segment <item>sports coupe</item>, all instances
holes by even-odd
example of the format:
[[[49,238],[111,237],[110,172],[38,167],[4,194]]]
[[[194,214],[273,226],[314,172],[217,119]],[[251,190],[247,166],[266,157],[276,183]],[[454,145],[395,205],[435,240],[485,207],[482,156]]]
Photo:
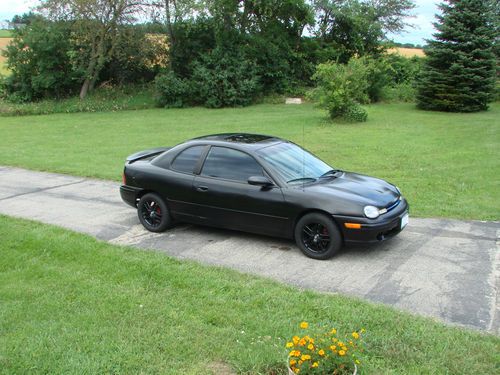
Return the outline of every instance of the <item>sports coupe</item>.
[[[255,134],[217,134],[192,139],[173,147],[158,148],[139,152],[128,157],[123,172],[123,184],[120,188],[122,200],[137,209],[139,220],[146,229],[153,232],[163,232],[175,222],[184,222],[225,228],[293,239],[306,256],[316,259],[329,259],[346,243],[365,243],[382,241],[397,234],[407,225],[409,216],[409,205],[397,187],[383,180],[334,168],[299,146],[289,141],[275,137]]]

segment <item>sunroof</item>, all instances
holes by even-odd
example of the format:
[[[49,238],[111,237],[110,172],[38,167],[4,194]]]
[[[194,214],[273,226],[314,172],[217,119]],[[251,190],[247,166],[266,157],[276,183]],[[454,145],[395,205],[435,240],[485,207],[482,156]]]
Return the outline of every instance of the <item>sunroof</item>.
[[[244,143],[256,143],[267,140],[271,139],[272,137],[267,136],[263,135],[251,134],[231,134],[224,138],[226,141]]]
[[[250,144],[255,143],[261,142],[272,139],[274,138],[269,136],[263,135],[254,134],[240,133],[227,133],[223,134],[219,134],[204,136],[196,139],[218,140],[231,142],[244,143]]]

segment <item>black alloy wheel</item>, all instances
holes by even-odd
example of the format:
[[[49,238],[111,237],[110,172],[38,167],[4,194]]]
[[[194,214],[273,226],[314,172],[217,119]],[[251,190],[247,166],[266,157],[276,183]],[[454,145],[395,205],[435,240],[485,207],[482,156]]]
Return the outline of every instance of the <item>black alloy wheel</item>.
[[[148,193],[141,198],[137,206],[139,219],[142,224],[148,231],[155,232],[163,232],[171,223],[171,219],[166,205],[163,199],[156,194],[152,193]]]
[[[337,226],[333,220],[325,215],[320,213],[310,213],[302,217],[298,222],[295,229],[295,238],[298,246],[306,256],[316,259],[322,260],[331,258],[342,246],[342,236]]]

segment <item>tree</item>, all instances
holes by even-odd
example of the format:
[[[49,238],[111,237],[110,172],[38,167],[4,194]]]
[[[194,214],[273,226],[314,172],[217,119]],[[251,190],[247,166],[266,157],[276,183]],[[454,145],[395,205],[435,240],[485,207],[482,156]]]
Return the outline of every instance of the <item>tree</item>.
[[[13,40],[7,47],[3,54],[7,59],[7,65],[11,73],[5,80],[5,86],[10,98],[15,101],[31,101],[51,97],[63,97],[77,88],[82,77],[78,72],[72,70],[68,54],[71,49],[70,39],[71,25],[65,22],[50,22],[40,17],[36,17],[29,24],[22,28],[18,28],[13,31]]]
[[[84,72],[84,80],[81,87],[80,94],[81,99],[85,98],[88,92],[93,89],[106,62],[110,60],[124,24],[132,22],[145,5],[145,1],[135,0],[47,0],[40,9],[46,11],[50,17],[55,19],[71,21],[73,25],[72,39],[77,48],[73,54],[73,60]]]
[[[346,63],[352,56],[378,55],[383,49],[381,42],[389,32],[394,33],[400,32],[408,25],[407,20],[415,6],[413,0],[312,0],[316,19],[316,23],[313,32],[321,42],[323,51],[323,61],[330,60]]]
[[[495,87],[495,59],[493,48],[496,35],[494,23],[493,2],[488,0],[447,0],[447,2],[440,5],[443,14],[437,16],[438,21],[434,25],[438,31],[434,36],[435,40],[428,41],[427,56],[418,85],[417,103],[420,109],[456,112],[472,112],[488,109],[488,103],[492,101]]]

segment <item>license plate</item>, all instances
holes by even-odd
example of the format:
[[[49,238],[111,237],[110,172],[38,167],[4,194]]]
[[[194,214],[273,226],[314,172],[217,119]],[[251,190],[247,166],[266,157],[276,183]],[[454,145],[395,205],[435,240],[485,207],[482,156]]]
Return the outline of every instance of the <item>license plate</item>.
[[[408,224],[409,220],[409,214],[406,214],[402,217],[401,222],[400,229],[402,229]]]

